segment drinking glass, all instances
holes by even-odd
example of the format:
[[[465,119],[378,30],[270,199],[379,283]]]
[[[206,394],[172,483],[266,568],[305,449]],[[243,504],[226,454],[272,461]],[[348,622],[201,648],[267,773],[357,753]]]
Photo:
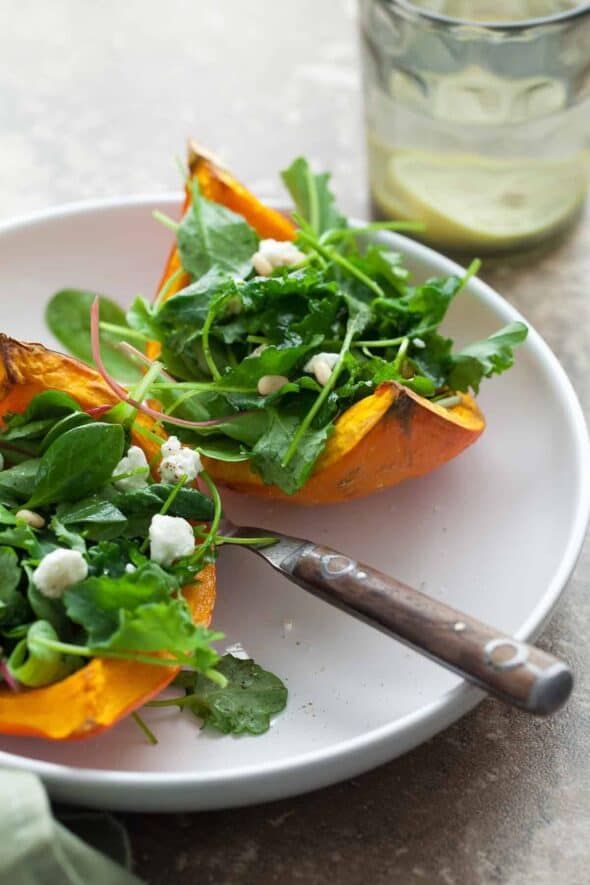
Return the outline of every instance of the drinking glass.
[[[552,0],[360,0],[360,10],[370,192],[377,217],[418,220],[425,228],[418,236],[434,246],[450,251],[483,254],[522,250],[553,241],[577,220],[585,202],[590,170],[590,5]]]

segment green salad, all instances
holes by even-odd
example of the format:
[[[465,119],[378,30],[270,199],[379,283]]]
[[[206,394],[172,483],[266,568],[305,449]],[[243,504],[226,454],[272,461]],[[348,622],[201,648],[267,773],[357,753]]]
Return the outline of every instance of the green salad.
[[[268,728],[271,714],[285,707],[287,692],[280,680],[250,661],[220,655],[212,644],[224,635],[194,624],[181,588],[197,579],[203,566],[214,560],[217,548],[225,542],[240,543],[240,539],[225,539],[220,535],[221,503],[217,489],[202,467],[198,453],[182,445],[177,437],[162,438],[137,420],[137,409],[122,403],[85,412],[65,391],[49,390],[35,395],[24,412],[5,415],[0,437],[0,672],[6,686],[16,691],[44,686],[61,680],[96,656],[184,668],[176,682],[181,691],[174,700],[156,702],[186,706],[204,721],[221,731],[260,733]],[[157,452],[152,464],[132,438],[149,438]],[[154,373],[148,373],[132,391],[141,400]],[[194,487],[199,477],[208,495]],[[153,654],[165,650],[166,657]]]
[[[182,267],[152,302],[138,296],[126,314],[108,298],[100,297],[100,349],[97,345],[98,309],[94,314],[95,347],[90,339],[92,293],[69,289],[55,294],[47,309],[47,322],[53,334],[75,355],[96,361],[110,382],[136,379],[146,367],[141,354],[149,340],[160,343],[161,354],[148,392],[162,409],[149,412],[180,438],[208,456],[227,461],[247,460],[264,481],[292,495],[306,483],[332,432],[336,418],[357,401],[371,394],[382,382],[394,381],[445,407],[457,405],[456,392],[478,391],[482,379],[501,372],[513,365],[513,348],[526,338],[527,328],[515,321],[486,338],[459,349],[439,329],[450,306],[480,264],[475,261],[466,273],[414,283],[401,253],[379,236],[380,229],[409,227],[405,224],[381,223],[353,228],[336,206],[326,174],[314,174],[304,159],[299,157],[282,175],[294,203],[297,232],[294,243],[260,239],[243,217],[204,197],[192,179],[192,205],[179,224],[160,215],[160,220],[175,230]],[[180,273],[188,273],[191,283],[170,298],[165,298]]]

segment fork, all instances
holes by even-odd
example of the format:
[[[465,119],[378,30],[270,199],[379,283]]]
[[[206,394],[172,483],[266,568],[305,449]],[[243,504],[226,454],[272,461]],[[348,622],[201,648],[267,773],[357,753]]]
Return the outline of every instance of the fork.
[[[255,527],[236,525],[224,517],[221,533],[227,537],[260,538],[261,534],[274,540],[268,545],[242,544],[288,579],[323,600],[402,642],[507,703],[534,714],[545,715],[553,713],[567,701],[573,686],[573,675],[568,666],[546,651],[507,635],[446,604],[338,551],[311,541]]]

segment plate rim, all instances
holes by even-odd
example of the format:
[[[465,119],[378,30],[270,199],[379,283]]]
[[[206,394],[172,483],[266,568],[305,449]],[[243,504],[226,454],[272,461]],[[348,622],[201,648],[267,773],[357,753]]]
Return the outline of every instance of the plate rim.
[[[0,764],[24,768],[41,776],[50,787],[60,791],[65,787],[92,786],[106,789],[130,786],[135,792],[148,793],[166,786],[186,794],[200,787],[222,787],[231,783],[261,781],[281,775],[296,776],[304,770],[336,763],[343,758],[360,759],[367,750],[372,749],[374,760],[365,766],[357,765],[354,769],[357,773],[389,757],[383,755],[383,750],[391,740],[415,730],[427,735],[409,743],[403,752],[415,747],[465,714],[485,697],[484,692],[463,681],[443,693],[434,701],[394,721],[355,737],[342,740],[327,747],[278,761],[227,769],[216,769],[205,772],[151,772],[75,767],[0,751]],[[573,385],[560,362],[544,339],[511,303],[484,281],[474,277],[468,284],[471,294],[506,322],[521,320],[530,328],[526,343],[539,363],[548,364],[562,394],[575,446],[575,470],[580,477],[570,533],[558,566],[549,581],[541,599],[515,634],[516,639],[527,640],[536,637],[551,616],[574,570],[583,546],[590,515],[590,440],[584,414]],[[49,221],[67,219],[79,215],[160,204],[172,208],[181,206],[182,194],[176,190],[97,198],[71,202],[0,221],[0,238]],[[379,235],[414,257],[435,261],[443,272],[461,275],[465,269],[450,258],[423,244],[397,233],[387,231]],[[282,797],[300,792],[296,786],[281,791]],[[339,779],[334,777],[320,785]]]

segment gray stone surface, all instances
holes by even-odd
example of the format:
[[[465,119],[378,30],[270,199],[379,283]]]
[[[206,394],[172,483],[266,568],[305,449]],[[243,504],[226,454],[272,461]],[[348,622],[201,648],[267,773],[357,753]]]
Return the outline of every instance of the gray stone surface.
[[[344,208],[358,215],[366,211],[354,1],[346,0],[182,2],[54,0],[50,3],[2,0],[0,39],[0,219],[71,200],[124,193],[176,189],[179,183],[173,160],[189,133],[215,148],[262,196],[279,194],[274,172],[300,151],[333,170]],[[537,721],[490,701],[421,748],[363,777],[302,798],[245,810],[195,815],[127,816],[139,873],[153,884],[188,883],[394,883],[581,885],[590,880],[590,708],[589,704],[590,552],[586,548],[560,608],[540,642],[572,663],[578,676],[575,694],[567,709],[549,721]],[[483,275],[523,311],[550,343],[571,376],[587,414],[590,407],[590,221],[586,221],[559,250],[513,267],[506,262],[485,270]]]

